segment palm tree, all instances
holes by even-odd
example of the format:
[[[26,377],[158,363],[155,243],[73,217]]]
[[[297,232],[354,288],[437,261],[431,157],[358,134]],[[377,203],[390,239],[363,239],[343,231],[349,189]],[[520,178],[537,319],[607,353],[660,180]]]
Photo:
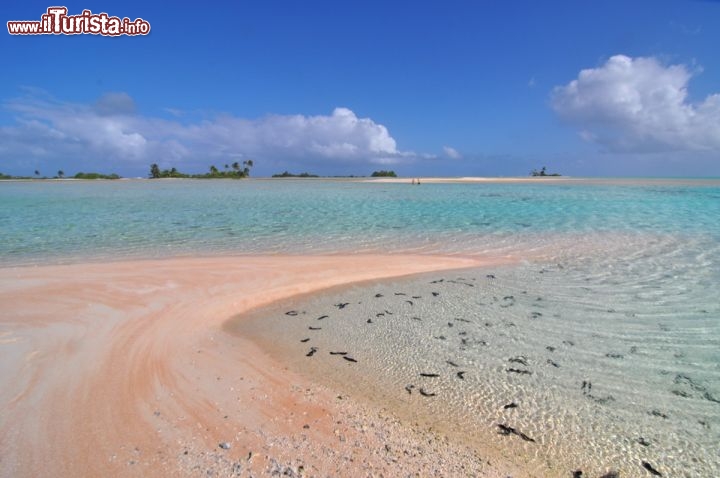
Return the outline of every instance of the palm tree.
[[[161,174],[159,167],[156,163],[151,164],[150,173],[150,178],[160,178]]]
[[[235,171],[239,171],[240,167],[239,163],[237,161],[233,163],[232,162],[232,167]]]
[[[64,176],[64,172],[63,170],[59,170],[58,172],[58,176],[59,178],[63,178]]]
[[[211,175],[216,175],[218,173],[218,169],[213,165],[210,166],[210,171]]]
[[[243,170],[243,175],[247,177],[248,175],[249,177],[250,169],[253,165],[253,161],[250,159],[248,160],[244,160],[242,164],[245,166]]]

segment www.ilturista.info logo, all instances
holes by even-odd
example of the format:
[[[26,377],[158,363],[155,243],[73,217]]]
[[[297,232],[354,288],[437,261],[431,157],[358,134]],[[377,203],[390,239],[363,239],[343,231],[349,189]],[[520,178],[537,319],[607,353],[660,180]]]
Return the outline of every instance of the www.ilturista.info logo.
[[[49,7],[46,14],[42,15],[40,21],[7,21],[8,32],[12,35],[35,35],[50,34],[61,35],[88,34],[112,36],[129,35],[147,35],[150,31],[150,23],[139,17],[133,21],[127,18],[112,17],[105,13],[94,14],[89,10],[84,10],[80,15],[67,15],[67,7]]]

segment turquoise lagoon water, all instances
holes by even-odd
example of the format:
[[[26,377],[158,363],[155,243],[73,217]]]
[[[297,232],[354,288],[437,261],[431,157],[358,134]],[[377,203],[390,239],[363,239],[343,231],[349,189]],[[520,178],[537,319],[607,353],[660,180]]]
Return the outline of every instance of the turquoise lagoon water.
[[[716,247],[720,233],[720,181],[700,182],[684,181],[676,185],[632,183],[628,185],[598,184],[427,184],[417,187],[400,184],[316,181],[147,181],[81,182],[0,182],[0,259],[1,263],[66,262],[91,258],[156,257],[202,253],[278,253],[419,251],[453,253],[543,248],[572,236],[572,244],[586,236],[604,236],[612,242],[619,235],[629,240],[643,236],[659,240],[682,237]]]
[[[374,398],[401,414],[493,449],[534,476],[571,476],[576,469],[593,478],[613,470],[624,476],[652,476],[644,463],[666,476],[720,477],[720,181],[575,181],[566,183],[478,184],[398,184],[331,181],[254,181],[153,181],[0,183],[0,263],[5,265],[199,254],[411,252],[471,255],[509,254],[519,259],[519,264],[423,275],[413,278],[355,286],[259,311],[258,319],[237,324],[281,355],[291,367],[352,394]],[[350,362],[328,352],[346,351],[358,362]],[[499,424],[516,430],[503,434]],[[311,346],[318,352],[307,358]]]

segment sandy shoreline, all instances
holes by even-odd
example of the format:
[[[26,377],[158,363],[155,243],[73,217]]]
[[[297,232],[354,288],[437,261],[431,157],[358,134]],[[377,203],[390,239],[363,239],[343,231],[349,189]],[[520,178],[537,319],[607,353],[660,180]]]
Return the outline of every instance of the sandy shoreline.
[[[251,256],[226,258],[176,259],[12,268],[0,268],[0,299],[5,306],[0,323],[0,450],[0,476],[200,476],[246,476],[288,471],[307,476],[324,476],[410,473],[450,475],[467,472],[500,477],[500,472],[468,450],[400,424],[384,412],[338,397],[337,392],[313,384],[286,369],[248,340],[227,334],[221,327],[230,317],[278,300],[347,283],[433,271],[507,262],[507,257],[494,259],[409,255]]]

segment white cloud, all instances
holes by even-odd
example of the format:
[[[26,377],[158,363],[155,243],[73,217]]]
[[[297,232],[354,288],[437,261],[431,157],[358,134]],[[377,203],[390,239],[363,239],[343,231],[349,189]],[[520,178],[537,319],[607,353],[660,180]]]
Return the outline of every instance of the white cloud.
[[[653,57],[632,58],[622,55],[612,56],[604,65],[597,68],[582,70],[576,79],[566,85],[554,88],[551,106],[562,119],[580,128],[582,139],[600,144],[613,151],[632,152],[684,151],[720,151],[720,94],[710,95],[699,103],[689,103],[687,96],[687,87],[692,74],[684,65],[665,66]]]
[[[458,159],[462,157],[460,153],[455,149],[449,146],[445,146],[444,145],[443,150],[446,156],[452,159]]]
[[[258,160],[306,160],[326,164],[390,164],[417,159],[422,155],[400,150],[387,128],[369,118],[360,118],[348,108],[337,108],[329,115],[270,115],[255,119],[248,119],[226,114],[203,120],[190,121],[184,116],[185,121],[136,114],[135,103],[127,93],[109,93],[90,105],[62,102],[45,95],[31,95],[6,102],[4,107],[15,115],[15,124],[0,127],[0,143],[5,146],[0,152],[0,159],[22,156],[53,160],[82,156],[103,158],[118,163],[148,164],[153,161],[163,165],[207,164],[212,161],[225,161],[246,157]]]

